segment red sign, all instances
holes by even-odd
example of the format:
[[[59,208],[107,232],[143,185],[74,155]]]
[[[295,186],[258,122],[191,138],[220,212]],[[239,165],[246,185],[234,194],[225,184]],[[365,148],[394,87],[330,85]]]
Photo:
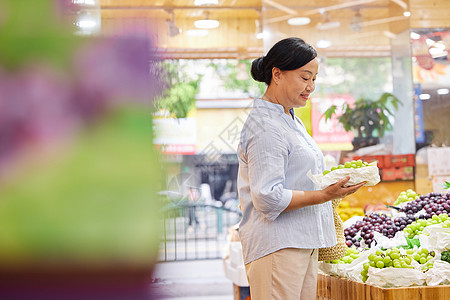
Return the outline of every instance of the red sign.
[[[341,109],[344,104],[347,103],[351,105],[354,103],[354,98],[350,95],[338,95],[334,96],[333,95],[323,98],[314,98],[312,102],[311,114],[312,132],[313,139],[319,144],[328,143],[347,143],[351,142],[354,136],[352,132],[346,132],[344,129],[342,124],[338,122],[337,118],[342,113]],[[337,107],[336,111],[338,115],[334,115],[326,122],[323,114],[331,105],[336,105]]]
[[[189,144],[168,144],[166,145],[154,145],[158,148],[159,148],[162,153],[167,154],[175,154],[190,155],[195,154],[195,145]]]

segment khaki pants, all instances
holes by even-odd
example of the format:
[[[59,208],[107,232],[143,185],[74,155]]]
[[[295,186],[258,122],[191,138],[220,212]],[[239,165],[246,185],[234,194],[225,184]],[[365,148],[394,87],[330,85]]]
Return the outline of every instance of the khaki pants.
[[[246,265],[246,272],[250,287],[251,299],[256,300],[316,300],[318,263],[318,250],[307,249],[285,248],[256,260]]]

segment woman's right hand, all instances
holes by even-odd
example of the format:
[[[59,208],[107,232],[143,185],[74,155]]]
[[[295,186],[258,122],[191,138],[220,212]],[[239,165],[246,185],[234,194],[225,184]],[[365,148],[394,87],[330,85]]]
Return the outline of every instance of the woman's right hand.
[[[350,176],[347,176],[338,182],[329,186],[322,190],[324,192],[328,195],[330,199],[342,198],[346,196],[354,193],[366,183],[366,181],[353,185],[345,187],[345,184],[350,180]]]

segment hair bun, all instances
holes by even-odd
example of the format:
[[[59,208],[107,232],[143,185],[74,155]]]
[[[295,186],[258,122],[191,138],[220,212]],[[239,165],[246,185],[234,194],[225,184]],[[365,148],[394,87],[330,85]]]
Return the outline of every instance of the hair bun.
[[[251,68],[251,76],[252,76],[254,80],[261,82],[265,82],[266,76],[265,77],[264,64],[264,58],[263,56],[253,60]]]

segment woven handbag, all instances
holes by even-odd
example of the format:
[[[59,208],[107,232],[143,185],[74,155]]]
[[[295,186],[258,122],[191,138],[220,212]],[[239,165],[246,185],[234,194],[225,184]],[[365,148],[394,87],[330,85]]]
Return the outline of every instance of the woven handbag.
[[[343,228],[343,223],[336,209],[341,201],[343,199],[333,199],[332,202],[333,213],[336,235],[337,239],[337,243],[335,246],[324,248],[319,248],[318,259],[319,261],[336,260],[341,258],[345,256],[348,247],[345,243],[345,240]]]

